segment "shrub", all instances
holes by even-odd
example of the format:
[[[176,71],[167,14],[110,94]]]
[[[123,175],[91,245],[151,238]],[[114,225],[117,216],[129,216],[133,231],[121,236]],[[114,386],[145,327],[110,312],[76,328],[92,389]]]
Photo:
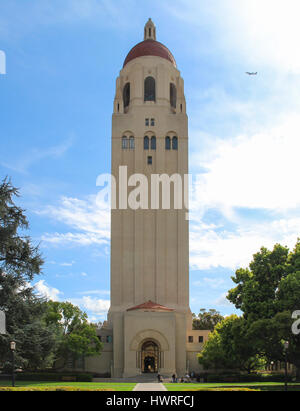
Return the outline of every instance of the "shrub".
[[[283,374],[261,374],[260,379],[261,377],[261,381],[266,382],[284,382],[285,380],[285,375]],[[289,383],[290,382],[294,379],[293,378],[291,375],[288,375],[287,379]]]
[[[226,387],[222,388],[206,388],[191,390],[183,390],[186,391],[193,391],[210,392],[255,392],[262,391],[259,389],[253,389],[241,387]]]
[[[212,374],[207,376],[207,382],[220,383],[225,382],[223,383],[230,382],[240,382],[240,375],[238,374]]]
[[[90,389],[75,387],[0,387],[0,392],[10,392],[14,391],[21,392],[27,391],[36,392],[43,392],[47,391],[58,392],[70,392],[87,391],[91,391],[89,392],[96,391],[115,391],[112,389]]]
[[[252,374],[212,374],[207,376],[207,382],[214,383],[227,383],[233,382],[231,383],[246,382],[284,382],[285,378],[284,374],[258,374],[254,373]],[[288,382],[291,382],[293,379],[293,377],[289,375],[288,378]]]
[[[70,373],[66,372],[67,373],[18,373],[15,378],[19,381],[45,381],[60,382],[64,380],[65,379],[73,379],[73,377],[76,382],[92,382],[93,379],[93,375],[89,374],[74,373]]]

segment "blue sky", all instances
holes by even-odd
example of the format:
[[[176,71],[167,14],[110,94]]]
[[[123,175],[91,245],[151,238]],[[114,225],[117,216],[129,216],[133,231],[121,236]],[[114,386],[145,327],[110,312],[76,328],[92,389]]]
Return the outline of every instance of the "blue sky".
[[[293,247],[300,232],[299,194],[300,82],[299,28],[298,19],[300,8],[298,0],[250,0],[188,0],[141,1],[133,0],[0,0],[0,50],[5,51],[7,62],[6,75],[0,75],[0,177],[11,176],[13,184],[20,188],[22,206],[26,209],[30,222],[30,234],[40,246],[46,261],[43,276],[36,281],[38,291],[52,298],[72,301],[88,312],[90,319],[104,320],[109,303],[109,213],[96,207],[96,176],[110,171],[110,151],[111,119],[116,78],[129,50],[143,38],[143,26],[150,16],[156,24],[158,40],[171,49],[184,79],[189,119],[190,155],[190,172],[197,177],[197,192],[192,209],[190,258],[191,308],[195,313],[202,307],[219,309],[225,315],[235,311],[225,300],[226,291],[233,286],[230,277],[238,266],[247,266],[253,254],[263,245],[270,247],[277,242]],[[245,75],[245,71],[259,71],[257,78]]]

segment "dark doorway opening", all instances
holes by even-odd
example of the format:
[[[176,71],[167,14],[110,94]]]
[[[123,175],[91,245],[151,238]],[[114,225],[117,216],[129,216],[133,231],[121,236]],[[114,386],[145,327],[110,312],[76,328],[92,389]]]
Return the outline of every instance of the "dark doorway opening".
[[[159,366],[160,366],[159,362],[160,354],[158,345],[154,342],[152,341],[148,341],[143,344],[142,348],[141,357],[142,362],[141,366],[143,374],[144,373],[158,373]]]

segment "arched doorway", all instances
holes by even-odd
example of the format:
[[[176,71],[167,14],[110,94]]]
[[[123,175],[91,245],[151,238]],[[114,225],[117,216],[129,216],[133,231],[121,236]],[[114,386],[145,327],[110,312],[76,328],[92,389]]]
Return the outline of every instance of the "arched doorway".
[[[160,350],[158,345],[153,341],[147,341],[143,343],[141,350],[141,369],[143,373],[158,373],[158,369],[160,368]]]

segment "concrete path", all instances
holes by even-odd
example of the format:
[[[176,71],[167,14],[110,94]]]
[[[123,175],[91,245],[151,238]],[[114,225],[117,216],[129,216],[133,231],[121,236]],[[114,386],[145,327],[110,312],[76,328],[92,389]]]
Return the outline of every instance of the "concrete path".
[[[133,391],[167,391],[166,387],[163,384],[159,383],[139,383],[134,387]]]

